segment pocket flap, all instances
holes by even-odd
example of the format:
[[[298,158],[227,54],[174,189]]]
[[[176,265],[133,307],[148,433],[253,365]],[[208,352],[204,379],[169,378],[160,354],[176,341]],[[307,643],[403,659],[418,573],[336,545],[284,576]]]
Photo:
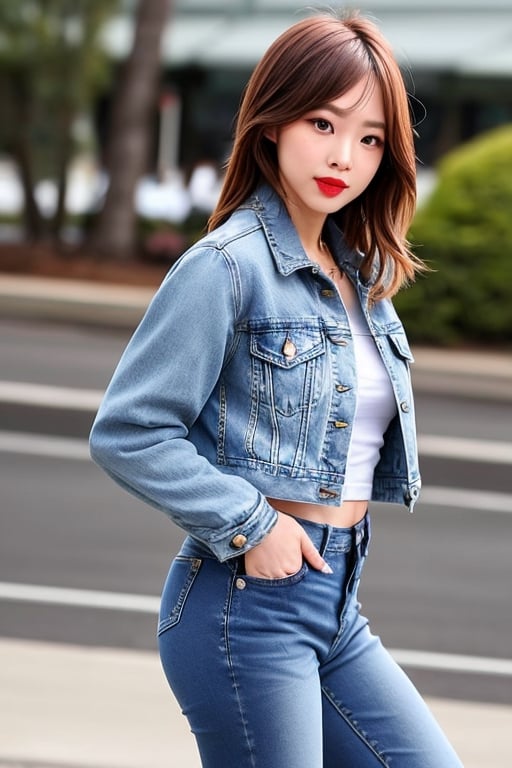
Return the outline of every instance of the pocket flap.
[[[320,328],[291,327],[274,328],[251,333],[250,350],[252,355],[282,368],[291,368],[325,353],[325,340]]]

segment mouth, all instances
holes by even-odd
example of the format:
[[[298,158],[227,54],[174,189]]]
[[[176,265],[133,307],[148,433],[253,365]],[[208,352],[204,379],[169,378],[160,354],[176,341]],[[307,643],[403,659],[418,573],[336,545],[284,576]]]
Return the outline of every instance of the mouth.
[[[322,194],[328,197],[334,197],[340,194],[344,189],[348,188],[348,185],[340,179],[328,177],[323,177],[321,178],[315,178],[315,180],[319,189]]]

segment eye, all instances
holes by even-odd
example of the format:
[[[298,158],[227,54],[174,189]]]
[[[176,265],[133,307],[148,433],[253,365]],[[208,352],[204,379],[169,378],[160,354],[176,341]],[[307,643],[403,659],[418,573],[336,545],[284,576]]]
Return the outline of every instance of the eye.
[[[316,129],[322,133],[332,133],[334,132],[332,124],[327,120],[323,118],[313,118],[310,122],[314,125]]]
[[[370,136],[366,136],[362,139],[362,143],[368,146],[375,147],[381,147],[384,145],[384,141],[381,137],[373,135],[368,135]]]

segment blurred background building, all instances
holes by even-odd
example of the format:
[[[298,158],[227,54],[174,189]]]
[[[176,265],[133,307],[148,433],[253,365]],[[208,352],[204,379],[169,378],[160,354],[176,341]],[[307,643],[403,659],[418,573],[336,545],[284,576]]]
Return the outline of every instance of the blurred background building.
[[[143,178],[138,182],[135,198],[137,213],[142,219],[182,223],[194,212],[206,216],[216,201],[224,163],[230,151],[234,121],[242,91],[257,61],[272,41],[289,25],[318,9],[354,6],[375,20],[393,46],[406,80],[417,125],[420,197],[431,189],[435,163],[455,146],[495,126],[512,122],[512,0],[363,0],[350,4],[287,0],[174,0],[161,39],[161,78],[153,116],[149,154]],[[99,32],[100,49],[110,73],[103,86],[97,87],[91,102],[72,121],[73,154],[66,159],[66,190],[62,192],[68,217],[86,216],[99,210],[108,184],[104,162],[112,110],[121,71],[132,49],[140,4],[135,0],[111,0],[107,3],[94,0],[63,4],[71,18],[62,25],[70,41],[79,34],[73,13],[84,18],[87,10],[96,6],[96,14],[103,13]],[[13,236],[5,224],[27,207],[27,179],[20,180],[20,160],[13,157],[2,126],[0,138],[0,237]],[[59,180],[50,163],[33,163],[35,201],[44,217],[50,217],[59,208]],[[23,0],[2,9],[2,21],[26,22],[34,8],[53,8],[52,14],[60,15],[58,3],[41,4],[40,0]],[[65,144],[56,137],[55,127],[42,127],[51,109],[41,108],[41,124],[32,126],[31,143],[57,144],[57,152]],[[16,46],[7,36],[13,32],[0,27],[0,54],[3,66],[19,65]],[[62,92],[66,81],[59,70],[55,85],[56,96]],[[14,141],[21,135],[14,119]],[[44,80],[40,93],[50,86]],[[18,155],[26,159],[28,149]]]
[[[507,0],[362,0],[339,7],[354,6],[375,20],[391,43],[403,68],[410,92],[421,102],[415,106],[419,134],[418,151],[421,161],[428,166],[454,146],[482,131],[499,124],[512,121],[512,3]],[[229,150],[233,120],[243,88],[254,66],[270,43],[287,27],[316,8],[320,11],[332,4],[311,0],[303,4],[293,0],[225,0],[222,4],[212,0],[176,0],[163,40],[164,90],[162,97],[162,113],[167,132],[165,140],[169,157],[184,168],[202,158],[222,161]],[[103,41],[110,55],[119,60],[127,54],[131,42],[133,18],[128,12],[107,23]],[[127,12],[133,3],[125,2]],[[422,104],[429,118],[423,121],[424,111]]]

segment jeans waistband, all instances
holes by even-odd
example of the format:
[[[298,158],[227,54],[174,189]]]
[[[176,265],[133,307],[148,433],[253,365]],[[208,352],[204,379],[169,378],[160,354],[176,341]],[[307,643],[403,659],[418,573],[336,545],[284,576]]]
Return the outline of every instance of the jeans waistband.
[[[299,518],[296,518],[320,552],[348,552],[354,547],[368,543],[370,539],[371,529],[369,512],[367,512],[363,518],[354,526],[347,528],[338,527],[327,524],[319,523]]]
[[[333,552],[347,552],[362,545],[367,545],[370,539],[370,516],[368,511],[365,516],[353,527],[345,528],[338,527],[327,524],[315,522],[299,518],[295,518],[304,529],[314,544],[321,553],[328,551]],[[208,547],[193,537],[188,536],[181,547],[180,554],[186,556],[216,558]]]

